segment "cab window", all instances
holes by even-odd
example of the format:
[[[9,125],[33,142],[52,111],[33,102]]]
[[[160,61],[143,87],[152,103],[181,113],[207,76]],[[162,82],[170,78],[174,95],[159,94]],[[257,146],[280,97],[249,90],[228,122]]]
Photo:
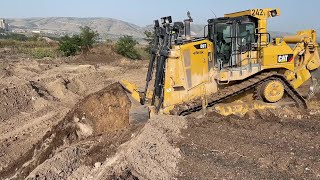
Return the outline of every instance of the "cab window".
[[[232,32],[231,29],[232,26],[230,24],[220,23],[218,24],[216,24],[216,43],[217,59],[224,64],[225,64],[229,63],[231,56]]]
[[[255,32],[255,25],[252,23],[245,23],[243,24],[239,24],[237,30],[237,36],[240,40],[241,41],[237,44],[245,45],[250,44],[256,42],[255,35],[254,30]]]

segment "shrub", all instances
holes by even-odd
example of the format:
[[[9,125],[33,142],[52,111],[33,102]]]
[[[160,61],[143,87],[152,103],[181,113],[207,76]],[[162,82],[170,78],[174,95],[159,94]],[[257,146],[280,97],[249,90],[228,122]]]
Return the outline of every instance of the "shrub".
[[[140,56],[136,48],[135,47],[138,43],[137,41],[132,38],[132,36],[128,36],[126,35],[122,37],[120,37],[115,46],[116,52],[121,55],[122,55],[131,59],[139,59],[140,57]]]
[[[81,40],[80,36],[76,35],[75,35],[71,37],[67,36],[63,37],[59,44],[59,49],[63,54],[65,56],[73,56],[77,54],[77,52],[79,52],[81,48]]]
[[[65,56],[73,56],[75,55],[82,50],[86,52],[90,50],[96,42],[99,35],[98,33],[92,30],[89,27],[85,26],[87,27],[82,27],[80,28],[81,32],[80,35],[73,35],[72,37],[66,36],[62,38],[59,44],[59,49],[63,54]]]
[[[92,48],[95,43],[96,43],[97,39],[99,36],[99,34],[95,31],[94,31],[87,26],[83,27],[80,27],[81,33],[80,32],[81,47],[83,50],[87,50],[87,51]]]

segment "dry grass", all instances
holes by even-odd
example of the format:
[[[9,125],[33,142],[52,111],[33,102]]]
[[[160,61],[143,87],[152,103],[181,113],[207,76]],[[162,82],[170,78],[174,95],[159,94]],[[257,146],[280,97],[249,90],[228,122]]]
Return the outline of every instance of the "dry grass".
[[[41,59],[46,57],[55,58],[59,56],[60,56],[60,52],[58,50],[58,43],[49,43],[45,41],[23,41],[11,40],[1,39],[0,42],[0,48],[9,48],[11,53],[18,54],[25,54],[37,59]]]

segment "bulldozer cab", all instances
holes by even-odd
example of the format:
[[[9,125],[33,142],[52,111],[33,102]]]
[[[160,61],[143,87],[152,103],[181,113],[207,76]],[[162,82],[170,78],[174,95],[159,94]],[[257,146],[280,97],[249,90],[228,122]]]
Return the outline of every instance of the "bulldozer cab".
[[[261,71],[264,60],[263,50],[270,45],[271,37],[267,30],[267,19],[273,17],[280,16],[280,9],[251,9],[249,10],[227,14],[223,17],[208,20],[208,39],[213,43],[214,53],[214,68],[218,71],[218,75],[214,78],[218,81],[218,84],[227,84],[232,81],[242,80]]]
[[[258,38],[255,33],[255,32],[258,27],[258,22],[255,18],[247,16],[231,18],[221,18],[213,19],[209,20],[209,38],[214,44],[215,58],[215,66],[221,70],[227,68],[236,68],[240,67],[245,63],[241,62],[246,59],[242,59],[243,55],[249,52],[252,54],[252,51],[257,51],[258,43]],[[253,58],[249,56],[250,60]]]

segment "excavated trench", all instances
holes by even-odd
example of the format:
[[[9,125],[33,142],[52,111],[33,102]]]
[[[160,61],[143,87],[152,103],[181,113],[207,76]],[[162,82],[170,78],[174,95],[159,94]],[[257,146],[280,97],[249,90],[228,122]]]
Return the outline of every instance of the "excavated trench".
[[[48,159],[54,156],[54,154],[58,151],[60,147],[67,145],[71,145],[85,139],[93,138],[102,134],[126,128],[129,124],[129,111],[131,106],[131,102],[123,88],[119,83],[114,83],[107,87],[86,97],[75,105],[69,112],[62,121],[55,126],[49,131],[46,134],[38,143],[34,145],[32,149],[25,153],[21,158],[5,167],[0,172],[0,177],[4,178],[17,179],[25,178],[38,166]]]

